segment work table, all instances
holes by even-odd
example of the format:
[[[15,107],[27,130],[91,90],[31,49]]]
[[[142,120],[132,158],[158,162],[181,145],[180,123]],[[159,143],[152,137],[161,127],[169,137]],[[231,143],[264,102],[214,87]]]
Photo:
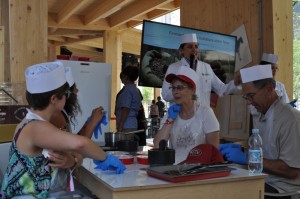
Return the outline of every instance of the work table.
[[[230,175],[226,177],[217,178],[177,183],[173,183],[148,176],[145,170],[149,165],[134,164],[126,165],[127,168],[123,174],[116,174],[112,171],[105,171],[94,169],[95,165],[91,159],[85,159],[81,168],[79,169],[78,176],[79,181],[88,188],[101,199],[125,199],[140,198],[144,199],[157,198],[170,198],[174,199],[179,198],[187,198],[191,199],[196,198],[206,198],[223,199],[227,198],[234,199],[239,199],[247,196],[248,199],[256,199],[263,198],[264,188],[264,179],[267,175],[263,174],[254,176],[249,176],[247,170],[236,167],[232,170]]]

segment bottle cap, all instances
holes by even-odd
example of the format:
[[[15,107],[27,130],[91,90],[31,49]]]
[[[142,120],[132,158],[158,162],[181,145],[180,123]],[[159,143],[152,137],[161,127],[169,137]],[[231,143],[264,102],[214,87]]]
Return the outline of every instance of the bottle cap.
[[[259,133],[259,129],[252,129],[252,133]]]

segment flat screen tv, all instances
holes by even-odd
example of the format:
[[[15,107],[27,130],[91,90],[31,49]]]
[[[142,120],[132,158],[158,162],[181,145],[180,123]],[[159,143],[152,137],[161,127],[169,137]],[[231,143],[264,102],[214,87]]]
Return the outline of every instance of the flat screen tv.
[[[141,51],[140,72],[138,85],[141,86],[161,88],[165,73],[169,65],[180,60],[181,56],[179,51],[180,41],[181,34],[196,33],[197,35],[200,51],[199,56],[200,60],[210,64],[213,70],[220,80],[226,83],[233,79],[235,68],[236,36],[229,35],[213,32],[202,30],[179,26],[144,20],[143,25]]]

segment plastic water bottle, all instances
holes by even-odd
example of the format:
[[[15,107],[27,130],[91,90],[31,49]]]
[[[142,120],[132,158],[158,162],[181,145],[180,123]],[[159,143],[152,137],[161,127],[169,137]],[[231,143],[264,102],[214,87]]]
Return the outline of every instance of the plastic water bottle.
[[[258,174],[262,173],[263,167],[263,157],[262,144],[262,140],[259,134],[259,129],[252,129],[252,134],[249,139],[248,144],[249,142],[248,161],[248,166],[249,174],[252,175]]]

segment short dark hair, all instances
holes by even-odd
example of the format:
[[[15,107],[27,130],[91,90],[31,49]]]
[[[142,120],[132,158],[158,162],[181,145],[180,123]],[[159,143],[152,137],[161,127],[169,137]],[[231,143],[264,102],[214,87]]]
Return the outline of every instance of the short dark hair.
[[[271,63],[266,61],[262,61],[261,60],[260,65],[264,65],[273,64]]]
[[[40,93],[32,94],[26,90],[26,99],[30,107],[36,110],[43,110],[48,106],[50,102],[51,96],[56,95],[58,99],[62,99],[63,96],[65,91],[69,89],[69,86],[67,82],[65,84],[58,88],[44,93]]]
[[[120,75],[126,75],[129,79],[129,80],[133,82],[137,80],[139,73],[139,69],[138,67],[129,65],[130,66],[126,66],[123,71],[122,71]]]
[[[266,78],[268,79],[264,79],[253,81],[254,86],[259,89],[263,88],[264,87],[269,83],[271,83],[275,89],[276,84],[275,80],[272,78]]]

